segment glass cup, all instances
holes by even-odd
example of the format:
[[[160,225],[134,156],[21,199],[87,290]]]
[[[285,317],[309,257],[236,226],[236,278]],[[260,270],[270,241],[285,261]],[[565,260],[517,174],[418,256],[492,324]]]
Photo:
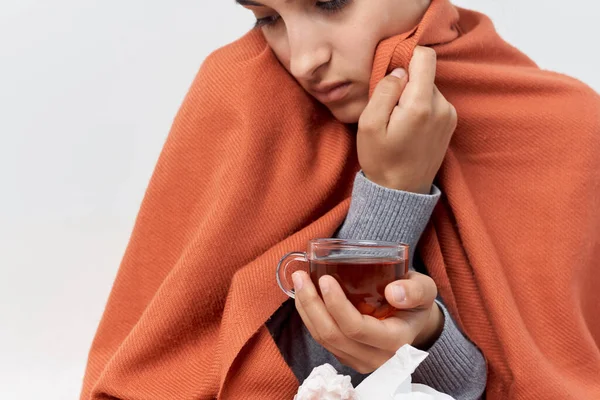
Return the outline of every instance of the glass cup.
[[[385,288],[388,284],[404,277],[408,271],[409,259],[409,246],[401,243],[361,240],[325,239],[313,239],[308,242],[307,252],[295,252],[285,255],[278,264],[276,274],[277,281],[281,289],[290,297],[295,297],[291,275],[295,272],[302,269],[308,272],[320,296],[321,295],[318,283],[320,276],[329,275],[336,279],[349,300],[362,314],[369,315],[379,319],[383,319],[393,314],[396,310],[388,304],[384,294]]]

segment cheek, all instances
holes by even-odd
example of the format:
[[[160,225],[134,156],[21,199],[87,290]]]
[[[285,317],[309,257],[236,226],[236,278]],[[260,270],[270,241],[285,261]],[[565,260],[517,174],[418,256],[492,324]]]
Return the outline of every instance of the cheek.
[[[374,58],[376,48],[381,39],[379,32],[372,30],[357,29],[349,31],[335,43],[335,54],[337,57],[334,61],[334,69],[339,72],[345,77],[351,79],[354,83],[356,91],[351,101],[337,107],[330,107],[330,110],[335,117],[342,122],[347,123],[357,123],[368,102],[368,93],[370,80]]]
[[[291,59],[289,46],[287,40],[279,39],[272,39],[267,37],[267,42],[272,51],[275,56],[284,67],[290,72],[290,59]]]
[[[347,71],[364,81],[369,79],[371,72],[376,47],[379,41],[376,37],[370,37],[366,35],[346,35],[337,40],[334,46],[334,57],[338,58],[333,61],[336,65],[336,69],[343,71]]]

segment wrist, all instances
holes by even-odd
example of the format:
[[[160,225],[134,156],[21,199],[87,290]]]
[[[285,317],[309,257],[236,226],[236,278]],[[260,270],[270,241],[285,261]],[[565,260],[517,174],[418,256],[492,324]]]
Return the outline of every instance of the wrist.
[[[403,178],[398,178],[398,175],[394,177],[376,174],[372,174],[368,173],[363,170],[363,173],[367,179],[378,185],[389,189],[402,191],[412,193],[428,195],[431,191],[432,182],[427,182],[423,183],[423,180],[418,180]]]
[[[412,344],[414,347],[425,351],[432,347],[434,343],[438,340],[442,333],[444,328],[445,320],[444,314],[436,301],[434,303],[430,311],[428,320],[424,328],[415,339]]]

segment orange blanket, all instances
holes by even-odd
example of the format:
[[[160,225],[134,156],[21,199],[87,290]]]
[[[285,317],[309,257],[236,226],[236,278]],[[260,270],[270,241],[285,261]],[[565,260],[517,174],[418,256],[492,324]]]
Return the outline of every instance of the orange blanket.
[[[150,184],[91,351],[81,399],[291,399],[298,385],[263,324],[286,298],[276,285],[274,271],[278,259],[286,252],[304,249],[308,238],[331,236],[345,216],[357,163],[353,135],[301,89],[275,59],[257,30],[211,55],[203,65],[177,117]],[[449,307],[469,337],[482,349],[489,363],[488,399],[600,399],[600,112],[599,96],[582,83],[561,75],[540,70],[532,61],[499,38],[489,20],[483,15],[453,7],[447,0],[434,0],[421,23],[413,32],[383,41],[377,51],[371,85],[375,85],[393,66],[407,66],[415,44],[434,46],[439,56],[437,86],[458,111],[460,121],[437,181],[444,194],[421,243],[420,252]]]

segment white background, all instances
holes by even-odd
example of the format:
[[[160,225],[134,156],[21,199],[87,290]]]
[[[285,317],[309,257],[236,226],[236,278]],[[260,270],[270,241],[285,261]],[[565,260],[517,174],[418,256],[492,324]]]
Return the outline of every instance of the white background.
[[[128,0],[1,0],[0,7],[0,399],[77,399],[89,346],[100,317],[151,172],[176,111],[201,62],[210,51],[242,35],[252,24],[252,16],[229,0]],[[543,67],[574,75],[600,91],[598,43],[600,36],[598,2],[587,0],[462,0],[455,3],[476,8],[492,16],[502,36],[527,53]]]

